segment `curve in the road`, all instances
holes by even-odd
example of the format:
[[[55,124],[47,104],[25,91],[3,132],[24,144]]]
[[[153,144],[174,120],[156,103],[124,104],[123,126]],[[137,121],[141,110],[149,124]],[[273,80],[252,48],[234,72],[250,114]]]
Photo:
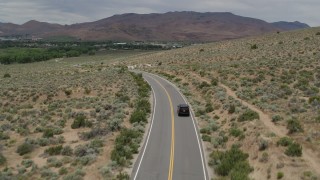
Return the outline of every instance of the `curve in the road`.
[[[202,179],[206,180],[208,176],[206,169],[204,157],[197,130],[193,114],[191,114],[191,118],[182,118],[174,114],[174,110],[173,103],[177,104],[182,102],[187,103],[187,101],[175,86],[168,81],[158,76],[151,74],[143,73],[144,77],[150,85],[152,89],[154,101],[154,105],[152,118],[147,137],[141,152],[134,166],[132,173],[133,180],[139,179],[169,179],[167,180],[178,179]],[[177,156],[175,156],[175,149],[177,149]],[[177,121],[174,120],[176,116]]]

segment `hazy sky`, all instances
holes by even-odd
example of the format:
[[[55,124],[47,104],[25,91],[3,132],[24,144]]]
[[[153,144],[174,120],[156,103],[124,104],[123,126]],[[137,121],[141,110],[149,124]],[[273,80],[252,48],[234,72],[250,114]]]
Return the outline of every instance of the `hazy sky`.
[[[117,14],[128,13],[164,13],[170,11],[187,11],[210,12],[231,12],[238,15],[256,18],[264,20],[268,22],[282,21],[298,21],[306,23],[312,26],[320,26],[320,0],[0,0],[0,22],[11,22],[21,24],[31,20],[45,21],[51,23],[68,24],[85,22],[98,20],[104,18]]]

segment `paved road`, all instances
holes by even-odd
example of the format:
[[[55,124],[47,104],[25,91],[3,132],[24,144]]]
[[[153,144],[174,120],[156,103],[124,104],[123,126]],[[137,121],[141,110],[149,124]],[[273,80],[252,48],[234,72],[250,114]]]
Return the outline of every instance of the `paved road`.
[[[154,93],[154,111],[153,116],[147,136],[141,151],[133,168],[131,179],[136,180],[209,180],[202,151],[201,143],[192,117],[178,117],[176,111],[177,105],[180,103],[185,103],[185,101],[181,95],[170,83],[159,77],[151,74],[143,73],[143,77],[148,81],[152,88]]]

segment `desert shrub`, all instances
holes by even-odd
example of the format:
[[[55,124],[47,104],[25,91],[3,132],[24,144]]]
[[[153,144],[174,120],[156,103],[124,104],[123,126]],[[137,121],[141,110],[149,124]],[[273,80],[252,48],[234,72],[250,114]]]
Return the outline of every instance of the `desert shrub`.
[[[213,86],[217,86],[219,82],[220,81],[216,78],[212,78],[211,81],[211,85]]]
[[[205,107],[205,111],[208,113],[212,112],[214,109],[211,103],[207,103]]]
[[[101,174],[104,179],[111,179],[112,175],[112,167],[109,166],[111,165],[105,165],[99,169],[100,174]]]
[[[121,129],[121,126],[122,120],[117,118],[114,118],[114,119],[107,121],[107,124],[108,126],[111,131],[117,131]]]
[[[317,32],[316,35],[320,35],[320,32]]]
[[[66,89],[64,90],[65,94],[65,95],[70,96],[72,94],[72,90],[70,89]]]
[[[47,162],[50,168],[51,167],[56,167],[57,168],[62,166],[63,165],[62,161],[59,160],[55,157],[49,157],[47,160]]]
[[[31,166],[35,163],[30,159],[24,159],[23,161],[22,159],[21,165],[22,165],[26,168],[32,167]]]
[[[234,106],[233,104],[229,106],[228,112],[229,114],[233,114],[234,113],[236,109],[235,104]]]
[[[133,123],[138,122],[136,123],[143,122],[147,122],[147,120],[146,113],[143,111],[139,110],[135,110],[132,114],[130,118],[130,123]]]
[[[91,141],[89,145],[90,148],[94,148],[94,149],[103,147],[104,145],[104,144],[103,140],[99,139],[95,139]]]
[[[126,173],[128,172],[121,172],[116,176],[117,180],[129,180],[130,178],[130,176]]]
[[[61,167],[59,170],[59,175],[64,175],[68,173],[68,171],[66,167]]]
[[[28,153],[32,152],[34,148],[34,146],[28,142],[24,142],[23,144],[19,145],[16,152],[21,156]]]
[[[209,135],[203,134],[202,136],[202,140],[205,141],[210,142],[211,141],[211,137]]]
[[[96,127],[92,129],[89,132],[85,132],[81,133],[80,138],[86,140],[88,140],[94,138],[98,136],[103,136],[109,133],[109,130],[106,128]],[[109,121],[107,121],[108,126],[109,125]]]
[[[86,166],[92,164],[94,161],[95,163],[96,157],[96,155],[94,154],[90,154],[80,157],[76,158],[76,160],[72,163],[75,165],[79,165]]]
[[[269,144],[267,140],[263,139],[262,138],[259,142],[259,150],[262,151],[268,148]]]
[[[277,122],[282,120],[283,118],[279,115],[273,115],[272,118],[272,122],[276,123]]]
[[[84,93],[88,95],[89,94],[91,93],[91,89],[90,89],[86,87]]]
[[[82,180],[86,173],[81,169],[77,169],[76,171],[72,173],[67,175],[64,177],[63,176],[63,180]]]
[[[205,110],[201,109],[198,109],[195,114],[196,118],[197,117],[204,115],[205,115]]]
[[[259,119],[259,114],[256,112],[249,109],[247,110],[242,114],[238,117],[238,121],[241,122],[246,121],[250,121],[255,119]]]
[[[210,85],[205,81],[203,81],[198,87],[201,89],[205,87],[210,87]]]
[[[6,159],[2,153],[0,151],[0,166],[5,164],[6,163]]]
[[[87,155],[88,153],[89,148],[87,146],[83,145],[79,145],[75,147],[74,151],[74,155],[77,157],[82,157]]]
[[[283,137],[281,138],[277,141],[277,145],[286,146],[288,146],[293,143],[293,140],[291,138],[287,137]]]
[[[316,103],[320,103],[320,96],[313,96],[309,98],[308,102],[311,104]]]
[[[290,144],[287,148],[285,152],[286,155],[291,156],[298,156],[298,157],[302,156],[302,146],[300,144],[296,143],[291,143],[293,144]]]
[[[121,92],[118,92],[115,94],[116,96],[120,101],[121,102],[125,103],[130,101],[130,97]]]
[[[83,127],[90,127],[92,126],[92,122],[91,122],[88,120],[87,120],[85,116],[81,114],[80,114],[78,115],[77,115],[75,119],[74,120],[74,121],[71,126],[72,129],[75,129]]]
[[[72,156],[73,154],[73,150],[70,146],[66,146],[62,148],[61,153],[62,155],[67,156]]]
[[[199,71],[200,76],[203,77],[205,76],[205,71],[201,70],[202,71]]]
[[[151,107],[150,102],[146,99],[141,99],[139,100],[138,100],[137,104],[136,102],[137,107],[136,109],[143,111],[147,113],[150,113],[151,111]]]
[[[10,138],[9,135],[1,131],[0,132],[0,140],[5,140]]]
[[[200,133],[205,134],[210,134],[211,132],[211,128],[210,127],[207,127],[200,129]]]
[[[59,146],[55,146],[49,147],[49,148],[45,150],[45,154],[46,153],[52,156],[53,155],[57,155],[61,154],[62,148],[63,148],[62,145],[57,145]]]
[[[303,130],[302,126],[299,121],[298,119],[294,118],[293,118],[289,120],[288,119],[287,126],[288,131],[289,129],[288,133],[290,134],[298,132],[303,132]]]
[[[6,78],[10,78],[12,76],[8,73],[5,73],[3,77]]]
[[[43,138],[49,138],[54,136],[54,132],[52,128],[48,128],[44,130],[43,133]]]
[[[121,129],[120,135],[116,138],[115,142],[115,146],[112,152],[111,153],[111,159],[116,162],[118,163],[116,164],[123,166],[129,162],[127,161],[133,158],[133,153],[137,153],[139,145],[136,139],[141,137],[141,133],[138,131],[133,130],[129,129],[123,129],[122,131]]]
[[[147,82],[145,81],[144,80],[141,73],[140,74],[136,74],[132,72],[131,73],[131,74],[133,77],[138,86],[138,94],[141,98],[148,97],[150,92],[151,88]],[[173,78],[172,75],[171,77]]]
[[[18,167],[17,171],[18,169],[18,172],[19,176],[20,174],[24,174],[26,172],[26,168],[24,167]]]
[[[254,49],[252,50],[257,49],[258,49],[258,46],[256,44],[252,44],[254,45],[251,45],[251,49]]]
[[[282,179],[284,177],[284,173],[282,172],[278,172],[277,175],[277,179]]]
[[[50,169],[44,168],[40,170],[40,173],[42,178],[51,179],[58,179],[58,175]]]
[[[239,129],[234,127],[233,127],[229,130],[229,134],[235,137],[238,137],[244,133]]]
[[[247,160],[248,156],[248,154],[244,153],[236,146],[232,146],[232,148],[231,149],[224,152],[220,151],[213,151],[210,155],[211,160],[209,164],[213,166],[216,173],[221,176],[227,176],[229,175],[234,178],[230,178],[233,179],[237,177],[237,175],[245,179],[249,179],[248,175],[252,170]]]

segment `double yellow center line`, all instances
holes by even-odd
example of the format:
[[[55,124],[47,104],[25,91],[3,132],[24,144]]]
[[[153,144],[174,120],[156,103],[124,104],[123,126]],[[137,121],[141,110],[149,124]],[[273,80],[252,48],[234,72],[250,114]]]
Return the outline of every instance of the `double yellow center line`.
[[[172,127],[171,125],[172,129],[171,144],[170,159],[169,170],[168,176],[168,180],[172,180],[173,171],[174,163],[174,145],[175,141],[174,143],[175,138],[174,127],[174,111],[172,101],[170,96],[168,92],[165,88],[158,80],[154,79],[164,90],[168,98],[170,106],[171,112],[171,119]]]

